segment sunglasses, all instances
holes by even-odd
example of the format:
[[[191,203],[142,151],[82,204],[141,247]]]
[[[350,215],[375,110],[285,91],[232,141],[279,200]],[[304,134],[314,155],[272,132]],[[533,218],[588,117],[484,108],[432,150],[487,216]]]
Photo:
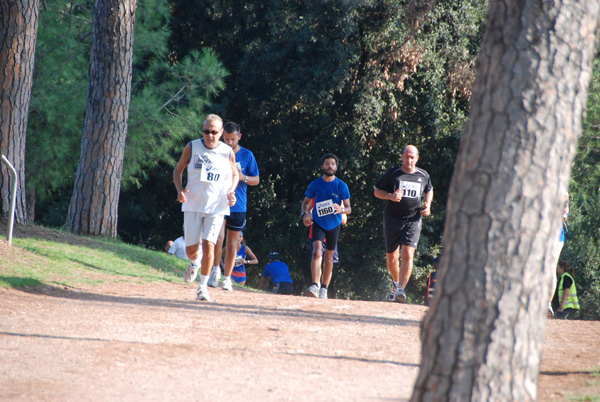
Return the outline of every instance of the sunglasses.
[[[222,130],[203,130],[203,134],[206,135],[213,134],[211,135],[216,135]]]

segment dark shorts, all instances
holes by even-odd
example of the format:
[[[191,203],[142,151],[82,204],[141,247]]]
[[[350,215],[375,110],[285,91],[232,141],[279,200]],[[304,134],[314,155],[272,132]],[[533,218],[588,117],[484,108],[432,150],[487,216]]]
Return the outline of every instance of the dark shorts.
[[[568,319],[573,320],[577,318],[579,311],[579,310],[574,309],[570,308],[566,308],[561,312],[556,312],[554,318],[557,319]]]
[[[333,258],[333,262],[335,263],[339,263],[338,251],[337,250],[337,244],[334,250]],[[312,259],[313,247],[313,239],[308,238],[310,239],[308,239],[310,254],[309,256],[311,260]],[[325,247],[323,247],[322,250],[322,255],[324,255],[325,251]]]
[[[276,284],[274,290],[273,288],[273,293],[286,295],[290,295],[294,293],[293,292],[294,288],[293,283],[285,282],[280,282]]]
[[[391,217],[386,214],[384,216],[383,225],[386,253],[393,253],[400,245],[404,245],[416,248],[419,241],[421,229],[421,215],[418,214],[413,217],[404,219]]]
[[[316,223],[313,222],[312,238],[313,242],[318,241],[324,242],[325,248],[328,250],[335,250],[339,237],[340,233],[341,225],[339,225],[335,228],[331,230],[326,230],[321,227]],[[323,241],[326,240],[326,242]]]
[[[225,217],[226,223],[226,229],[234,231],[246,231],[246,212],[231,212],[230,215]]]

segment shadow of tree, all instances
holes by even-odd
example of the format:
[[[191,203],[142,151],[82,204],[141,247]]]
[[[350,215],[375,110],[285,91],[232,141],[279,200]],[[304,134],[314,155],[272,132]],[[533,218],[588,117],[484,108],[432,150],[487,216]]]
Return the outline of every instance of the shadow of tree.
[[[401,326],[420,326],[420,321],[367,315],[311,311],[295,307],[286,308],[265,306],[257,304],[224,304],[216,302],[206,303],[200,303],[195,301],[140,297],[134,296],[117,296],[46,285],[29,288],[17,288],[16,290],[31,294],[42,294],[48,296],[73,300],[88,301],[169,308],[178,309],[186,309],[196,311],[207,311],[220,313],[244,315],[250,317],[260,315],[266,315],[277,317],[312,319],[324,324],[328,321],[339,321],[378,325]],[[0,280],[8,280],[4,277],[0,276]]]

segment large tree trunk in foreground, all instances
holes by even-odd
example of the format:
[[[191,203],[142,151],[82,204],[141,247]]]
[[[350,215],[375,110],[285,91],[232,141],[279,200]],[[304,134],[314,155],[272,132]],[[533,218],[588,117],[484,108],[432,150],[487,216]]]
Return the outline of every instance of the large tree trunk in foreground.
[[[92,49],[88,95],[82,140],[81,153],[66,225],[71,232],[78,234],[117,236],[118,205],[130,100],[135,12],[136,8],[136,0],[97,0],[93,11]]]
[[[15,223],[29,223],[28,215],[25,185],[25,162],[26,134],[31,92],[38,24],[39,8],[39,0],[0,0],[0,153],[6,156],[17,172],[17,193],[15,211]],[[13,181],[6,166],[0,162],[0,219],[8,220],[10,202],[10,196]]]
[[[479,70],[472,99],[470,120],[463,137],[450,190],[437,297],[425,319],[422,334],[422,363],[412,397],[412,401],[528,401],[537,399],[537,385],[550,287],[550,279],[555,271],[555,257],[561,221],[562,205],[580,132],[596,43],[600,0],[542,2],[538,0],[491,0],[487,25],[479,57]]]

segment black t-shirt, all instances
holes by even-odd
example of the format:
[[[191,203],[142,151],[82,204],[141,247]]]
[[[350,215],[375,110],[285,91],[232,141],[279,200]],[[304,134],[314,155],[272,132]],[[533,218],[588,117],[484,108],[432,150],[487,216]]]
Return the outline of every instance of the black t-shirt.
[[[421,199],[424,193],[430,192],[433,188],[429,174],[424,170],[419,168],[413,173],[404,173],[399,165],[388,169],[380,179],[376,183],[375,188],[392,193],[399,188],[400,183],[402,183],[403,193],[403,199],[399,202],[394,202],[388,200],[385,213],[395,218],[400,218],[404,219],[412,217],[419,213],[421,208]]]
[[[572,286],[573,282],[571,278],[569,276],[565,275],[564,274],[562,278],[563,284],[563,289],[568,289]]]

